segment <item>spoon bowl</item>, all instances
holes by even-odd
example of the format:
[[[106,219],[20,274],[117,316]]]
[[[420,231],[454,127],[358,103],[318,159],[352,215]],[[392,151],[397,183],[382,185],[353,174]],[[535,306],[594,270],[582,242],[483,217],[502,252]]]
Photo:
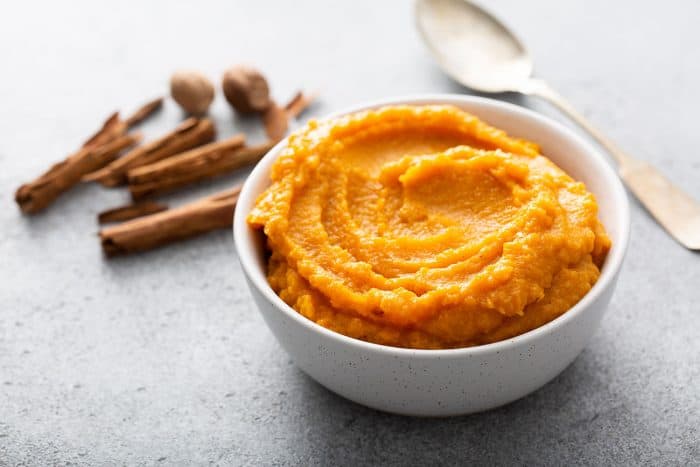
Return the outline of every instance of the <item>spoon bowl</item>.
[[[426,43],[445,72],[459,83],[477,91],[496,93],[510,91],[519,92],[530,79],[533,69],[533,62],[523,43],[500,21],[477,5],[461,0],[417,0],[416,5],[416,20],[418,29]]]

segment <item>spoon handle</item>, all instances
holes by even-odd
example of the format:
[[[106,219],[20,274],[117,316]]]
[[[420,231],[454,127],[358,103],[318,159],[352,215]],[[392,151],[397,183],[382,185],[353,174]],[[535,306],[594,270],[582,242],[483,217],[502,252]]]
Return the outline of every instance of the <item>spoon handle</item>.
[[[621,167],[628,164],[635,163],[634,159],[629,156],[616,144],[595,127],[565,99],[544,81],[536,79],[532,79],[529,83],[527,94],[538,96],[546,100],[555,106],[585,130],[599,142],[613,157]]]
[[[526,94],[535,95],[550,102],[573,120],[591,135],[611,154],[618,164],[618,173],[627,186],[653,217],[680,243],[687,248],[693,250],[700,250],[700,204],[665,177],[655,168],[626,154],[623,150],[596,128],[570,104],[544,81],[533,79],[523,91]]]

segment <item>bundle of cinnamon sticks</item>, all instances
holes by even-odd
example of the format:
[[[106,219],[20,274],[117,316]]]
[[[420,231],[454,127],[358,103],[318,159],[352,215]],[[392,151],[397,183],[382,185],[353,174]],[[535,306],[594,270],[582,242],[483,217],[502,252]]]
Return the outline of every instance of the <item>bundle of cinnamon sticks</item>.
[[[217,142],[214,122],[206,118],[188,118],[167,134],[141,145],[142,135],[134,129],[161,108],[164,99],[156,99],[144,105],[126,119],[121,119],[117,112],[111,115],[97,132],[86,141],[78,150],[31,182],[23,185],[16,191],[15,198],[23,214],[34,214],[48,207],[63,193],[81,182],[96,182],[106,187],[127,186],[134,203],[100,213],[97,220],[101,223],[122,222],[102,229],[99,234],[104,253],[109,257],[116,255],[146,250],[213,230],[230,226],[240,187],[236,187],[173,209],[149,199],[191,184],[223,175],[255,163],[286,135],[289,119],[295,118],[311,104],[313,96],[299,92],[283,107],[273,103],[263,116],[268,141],[247,146],[245,135],[239,134]]]

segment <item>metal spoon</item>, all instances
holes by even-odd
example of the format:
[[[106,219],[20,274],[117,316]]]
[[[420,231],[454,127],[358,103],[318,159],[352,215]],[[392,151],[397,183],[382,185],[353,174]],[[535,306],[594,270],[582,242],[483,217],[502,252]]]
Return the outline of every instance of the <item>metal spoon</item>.
[[[488,12],[466,0],[417,0],[415,13],[419,31],[443,70],[458,82],[474,90],[490,93],[496,93],[509,91],[538,96],[553,104],[594,137],[616,160],[620,177],[639,200],[656,219],[679,243],[692,250],[700,250],[700,205],[649,164],[632,158],[593,126],[561,96],[542,80],[532,77],[533,62],[525,47],[506,26]]]

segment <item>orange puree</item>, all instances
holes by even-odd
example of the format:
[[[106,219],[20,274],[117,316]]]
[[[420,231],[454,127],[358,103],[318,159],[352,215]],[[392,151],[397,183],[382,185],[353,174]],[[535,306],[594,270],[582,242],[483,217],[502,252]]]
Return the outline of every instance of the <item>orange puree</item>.
[[[260,196],[247,222],[264,230],[271,251],[267,280],[282,299],[305,317],[342,334],[375,343],[412,348],[449,348],[476,345],[502,340],[536,328],[564,313],[587,293],[598,278],[610,241],[597,217],[597,205],[593,195],[540,153],[534,143],[516,139],[451,106],[394,106],[319,122],[313,121],[292,136],[271,170],[272,185]]]

